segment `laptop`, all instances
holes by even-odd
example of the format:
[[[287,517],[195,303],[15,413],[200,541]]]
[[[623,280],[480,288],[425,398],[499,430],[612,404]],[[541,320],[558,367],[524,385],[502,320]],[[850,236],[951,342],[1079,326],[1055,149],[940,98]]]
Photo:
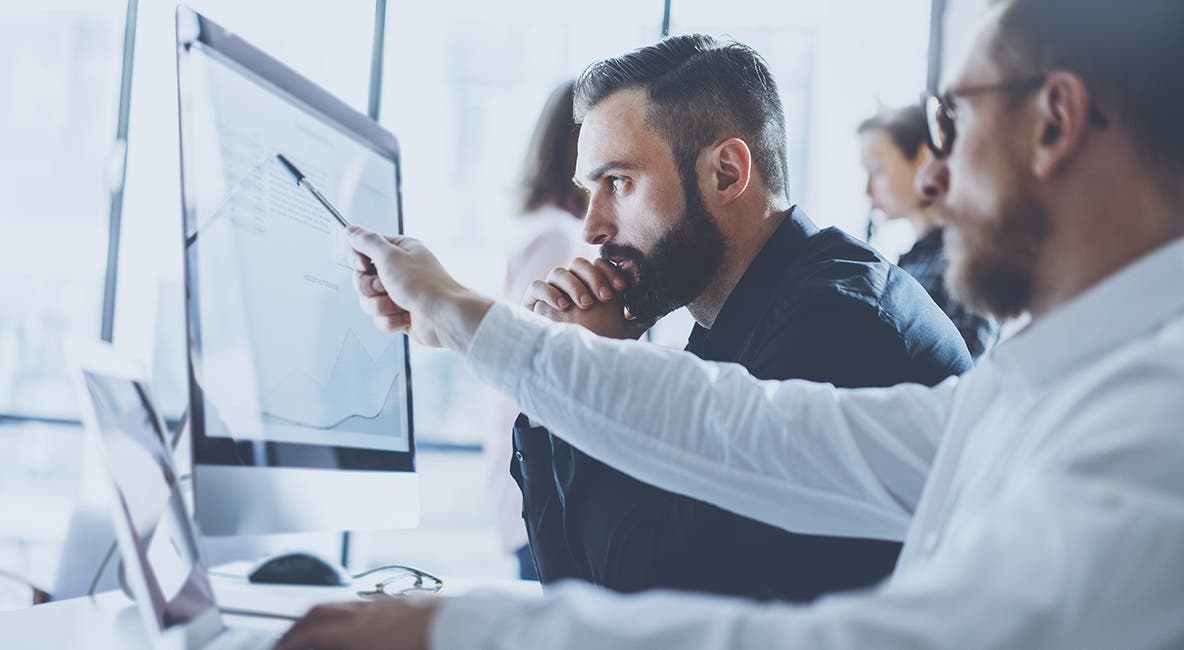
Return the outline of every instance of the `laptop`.
[[[127,587],[136,602],[153,648],[176,650],[207,650],[271,648],[279,636],[275,633],[226,626],[221,615],[208,572],[199,555],[197,541],[172,460],[167,431],[153,403],[143,369],[106,345],[97,344],[72,351],[79,368],[77,377],[84,424],[105,465],[111,486],[110,510],[126,574]]]

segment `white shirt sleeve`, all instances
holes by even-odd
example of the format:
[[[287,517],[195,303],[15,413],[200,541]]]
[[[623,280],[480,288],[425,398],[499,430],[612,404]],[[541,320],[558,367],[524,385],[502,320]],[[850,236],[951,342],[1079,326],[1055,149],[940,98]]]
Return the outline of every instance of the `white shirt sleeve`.
[[[432,650],[547,648],[551,650],[711,650],[768,648],[918,650],[954,648],[1176,648],[1184,638],[1179,612],[1184,603],[1178,568],[1178,551],[1184,543],[1184,519],[1177,494],[1173,514],[1146,494],[1113,495],[1103,481],[1063,474],[1019,479],[989,509],[961,523],[931,558],[876,589],[825,598],[809,606],[752,603],[738,599],[660,592],[623,596],[578,583],[565,583],[539,599],[484,592],[445,601],[431,627]]]
[[[825,598],[809,606],[752,603],[736,599],[658,592],[623,597],[577,583],[563,585],[541,598],[517,598],[503,594],[476,594],[445,601],[432,625],[431,639],[434,650],[547,648],[554,650],[706,650],[775,648],[919,650],[953,648],[1169,648],[1184,643],[1184,589],[1178,554],[1184,546],[1184,483],[1179,478],[1181,447],[1179,425],[1184,413],[1178,390],[1184,377],[1177,357],[1099,379],[1096,388],[1069,396],[1062,414],[1026,440],[1007,476],[972,506],[954,510],[939,541],[876,589]]]
[[[919,497],[947,418],[957,380],[951,379],[933,389],[909,384],[886,389],[845,390],[803,381],[759,381],[737,364],[707,363],[687,353],[631,341],[617,341],[596,337],[578,327],[555,324],[518,309],[496,304],[481,322],[466,359],[477,376],[509,395],[537,420],[577,448],[611,466],[664,489],[697,498],[745,516],[801,533],[902,540]]]

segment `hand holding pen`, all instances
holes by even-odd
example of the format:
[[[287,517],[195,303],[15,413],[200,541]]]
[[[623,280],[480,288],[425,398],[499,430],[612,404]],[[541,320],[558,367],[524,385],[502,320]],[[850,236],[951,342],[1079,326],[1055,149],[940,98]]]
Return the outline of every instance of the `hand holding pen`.
[[[296,184],[305,188],[333,217],[340,226],[348,230],[351,225],[340,212],[313,186],[302,172],[282,154],[277,153],[276,157],[279,161],[296,180]],[[367,267],[365,273],[369,275],[376,275],[376,269],[372,261],[366,260]]]

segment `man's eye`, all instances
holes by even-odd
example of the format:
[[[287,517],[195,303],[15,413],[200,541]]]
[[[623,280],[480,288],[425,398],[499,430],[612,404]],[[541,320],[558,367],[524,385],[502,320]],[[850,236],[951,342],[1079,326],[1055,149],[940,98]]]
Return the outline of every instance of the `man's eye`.
[[[618,192],[624,189],[625,182],[624,178],[612,176],[614,177],[609,177],[609,181],[613,191]]]

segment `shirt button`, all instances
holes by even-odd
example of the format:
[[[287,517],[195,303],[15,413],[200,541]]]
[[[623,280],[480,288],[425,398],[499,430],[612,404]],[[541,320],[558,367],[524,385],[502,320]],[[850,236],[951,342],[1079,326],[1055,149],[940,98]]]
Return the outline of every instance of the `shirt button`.
[[[935,531],[925,537],[923,544],[923,549],[928,553],[934,552],[939,542],[939,536]]]
[[[515,451],[515,456],[518,462],[520,463],[524,462],[524,457],[521,451]]]

